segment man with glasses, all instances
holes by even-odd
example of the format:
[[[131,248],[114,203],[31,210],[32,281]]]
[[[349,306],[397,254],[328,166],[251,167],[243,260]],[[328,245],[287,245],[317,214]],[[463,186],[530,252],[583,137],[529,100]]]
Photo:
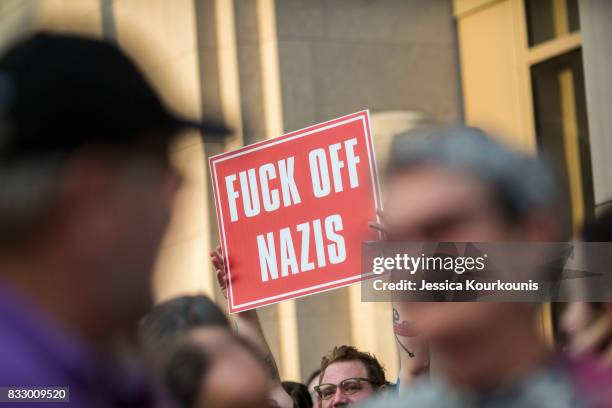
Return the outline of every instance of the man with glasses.
[[[339,347],[335,347],[328,355],[323,357],[321,363],[321,372],[318,385],[314,387],[321,400],[322,408],[349,406],[363,401],[377,393],[384,391],[387,387],[384,369],[375,357],[368,353],[359,351],[353,347],[344,345]]]

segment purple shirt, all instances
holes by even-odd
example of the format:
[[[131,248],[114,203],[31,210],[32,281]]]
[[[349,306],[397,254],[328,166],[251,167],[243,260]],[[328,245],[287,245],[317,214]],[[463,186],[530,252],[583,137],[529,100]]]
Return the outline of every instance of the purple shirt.
[[[85,407],[89,408],[130,406],[135,407],[153,406],[144,382],[133,376],[128,380],[118,373],[122,371],[117,369],[112,370],[106,360],[89,348],[85,342],[73,333],[70,333],[56,321],[18,295],[6,282],[0,281],[0,387],[30,387],[34,386],[53,387],[69,387],[69,403],[0,403],[0,407],[14,407],[23,408],[27,406],[46,407]]]
[[[572,361],[572,373],[574,380],[591,405],[600,408],[612,408],[612,369],[604,364],[596,357],[592,355],[586,355],[578,358]]]

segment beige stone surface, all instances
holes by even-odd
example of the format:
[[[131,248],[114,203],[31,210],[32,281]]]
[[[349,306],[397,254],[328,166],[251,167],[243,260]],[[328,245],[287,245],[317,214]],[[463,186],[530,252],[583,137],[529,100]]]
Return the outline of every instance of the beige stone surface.
[[[171,245],[163,246],[159,254],[153,282],[154,297],[157,302],[188,294],[210,294],[213,290],[210,274],[207,267],[208,263],[208,257],[205,249],[208,244],[208,237],[200,235],[188,240],[181,241]]]
[[[100,8],[100,0],[84,0],[80,1],[70,0],[41,0],[39,4],[39,9],[37,25],[41,28],[55,31],[76,33],[85,35],[102,36],[102,30]]]

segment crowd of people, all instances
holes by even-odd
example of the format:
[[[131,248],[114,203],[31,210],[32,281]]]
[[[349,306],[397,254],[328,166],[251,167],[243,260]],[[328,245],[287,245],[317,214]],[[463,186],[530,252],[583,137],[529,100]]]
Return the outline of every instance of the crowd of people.
[[[552,348],[536,326],[541,304],[513,302],[393,302],[388,308],[400,361],[399,377],[390,379],[377,356],[348,344],[330,344],[316,371],[301,383],[282,380],[255,309],[228,316],[206,295],[182,296],[151,306],[150,273],[182,179],[169,162],[169,148],[181,129],[197,128],[210,138],[228,131],[211,121],[193,122],[168,111],[135,64],[117,46],[76,36],[40,33],[21,40],[0,58],[0,375],[0,387],[69,387],[71,407],[182,407],[186,408],[309,407],[612,407],[612,306],[584,303],[563,321],[566,339]],[[557,242],[575,239],[563,219],[563,206],[554,177],[538,159],[506,148],[478,129],[429,125],[395,137],[385,171],[384,210],[372,225],[388,241],[437,242]],[[585,227],[581,240],[612,242],[612,212],[608,211]],[[228,285],[222,251],[219,247],[209,254],[223,294]]]

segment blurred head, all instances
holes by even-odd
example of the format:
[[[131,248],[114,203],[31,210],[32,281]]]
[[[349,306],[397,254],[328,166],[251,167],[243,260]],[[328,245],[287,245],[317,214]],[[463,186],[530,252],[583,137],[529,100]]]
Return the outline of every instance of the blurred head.
[[[422,131],[415,138],[410,134],[399,135],[393,145],[387,172],[385,206],[387,238],[394,241],[439,242],[556,241],[563,239],[557,213],[557,198],[554,180],[546,168],[535,159],[503,147],[479,130],[471,128],[440,129],[432,127],[426,136]],[[512,317],[522,313],[531,316],[536,309],[530,305],[495,303],[415,303],[410,305],[413,322],[421,335],[430,339],[444,338],[458,340],[462,336],[480,336],[484,328],[492,328],[516,319]]]
[[[221,327],[204,327],[190,330],[164,364],[163,375],[166,386],[183,408],[237,408],[268,407],[269,379],[264,367],[256,355],[237,337],[228,330]]]
[[[597,216],[595,220],[585,226],[582,234],[584,242],[612,242],[612,207],[609,207]],[[605,311],[612,328],[612,302],[604,302],[601,306]]]
[[[546,167],[535,159],[502,146],[478,129],[469,128],[440,129],[431,127],[428,135],[421,130],[418,135],[406,134],[398,135],[394,141],[387,170],[388,182],[386,186],[385,211],[389,225],[391,239],[401,241],[459,242],[538,241],[560,239],[561,231],[557,214],[557,195],[553,177]]]
[[[313,407],[317,408],[321,408],[321,400],[314,387],[319,384],[319,378],[321,370],[317,369],[307,378],[306,385],[308,389],[309,394],[310,394],[313,405]]]
[[[307,385],[301,383],[290,381],[283,381],[282,386],[285,392],[290,396],[294,403],[294,408],[309,408],[313,407],[311,396],[308,389]]]
[[[232,333],[228,319],[220,308],[208,297],[201,295],[177,297],[158,304],[141,322],[140,335],[144,351],[155,372],[163,379],[171,393],[186,407],[257,407],[267,403],[267,396],[269,389],[269,379],[260,355],[249,343]],[[175,350],[167,360],[168,350]]]
[[[567,336],[566,340],[573,347],[582,352],[591,348],[603,348],[605,344],[609,343],[610,333],[601,329],[602,325],[607,321],[607,326],[612,328],[612,302],[588,302],[579,301],[567,303],[564,308],[559,325],[563,334]],[[581,235],[582,240],[587,243],[597,243],[612,242],[612,208],[608,208],[591,221],[585,225]],[[592,248],[578,248],[579,257],[584,259],[586,270],[597,270],[607,265],[606,255],[601,252],[606,250],[597,244]],[[580,287],[573,289],[577,292],[575,296],[579,298],[583,296],[605,296],[604,300],[610,297],[610,286],[599,283],[595,288],[587,284],[586,287]],[[598,293],[593,293],[596,289]],[[599,326],[594,322],[599,322]]]
[[[229,321],[221,309],[208,297],[204,295],[187,295],[168,300],[157,304],[141,321],[139,333],[142,347],[146,354],[154,359],[164,354],[165,350],[172,344],[194,329],[208,328],[230,330]]]
[[[386,383],[384,368],[373,355],[359,351],[353,347],[344,345],[339,347],[335,347],[328,355],[323,357],[321,363],[321,372],[319,376],[319,383],[315,388],[320,397],[322,408],[347,406],[361,402],[371,397],[376,393],[386,389]]]
[[[152,87],[132,61],[114,45],[68,35],[37,34],[14,45],[0,59],[0,227],[0,258],[5,276],[46,304],[48,309],[72,321],[72,325],[85,330],[92,337],[103,338],[132,323],[150,307],[150,272],[169,218],[173,199],[181,180],[169,162],[169,147],[180,130],[198,125],[179,118],[166,109]]]

